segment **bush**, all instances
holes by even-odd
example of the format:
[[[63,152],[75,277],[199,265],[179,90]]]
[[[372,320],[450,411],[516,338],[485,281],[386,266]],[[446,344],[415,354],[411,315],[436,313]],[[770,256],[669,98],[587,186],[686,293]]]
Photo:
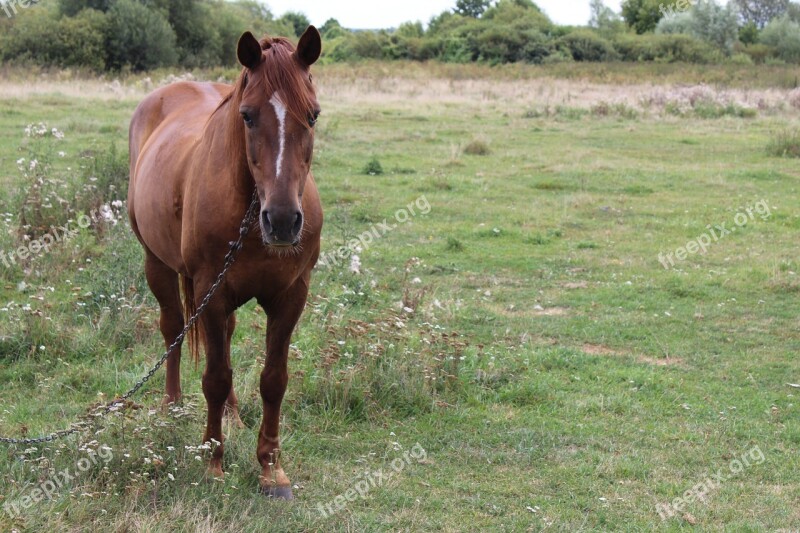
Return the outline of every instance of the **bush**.
[[[760,43],[772,47],[780,59],[787,62],[794,63],[800,62],[800,24],[796,23],[785,16],[778,19],[775,19],[768,24],[761,33],[760,38]]]
[[[588,61],[592,62],[611,61],[619,57],[610,42],[591,31],[587,30],[577,30],[560,38],[557,42],[558,48],[568,51],[572,56],[575,61]]]
[[[739,14],[733,1],[724,6],[717,4],[715,0],[698,0],[692,7],[690,11],[693,23],[693,35],[707,42],[728,53],[732,52],[734,44],[738,42],[739,32]]]
[[[106,52],[105,47],[108,28],[108,19],[105,13],[92,9],[85,9],[76,16],[70,18],[66,17],[61,19],[53,36],[57,40],[58,52],[56,59],[59,66],[68,67],[87,67],[96,71],[104,71],[106,64]]]
[[[655,61],[668,63],[675,62],[701,63],[712,63],[719,58],[719,53],[706,43],[687,35],[645,35],[641,36],[626,35],[616,38],[613,45],[623,61]]]
[[[464,151],[465,154],[482,156],[489,155],[491,152],[488,142],[482,139],[474,139],[465,146]]]
[[[678,34],[693,35],[693,18],[689,10],[664,17],[660,20],[655,29],[655,34]]]
[[[745,53],[736,53],[731,56],[729,62],[730,64],[746,66],[754,65],[754,61],[751,56]]]
[[[57,26],[57,20],[53,13],[40,6],[33,6],[26,9],[20,9],[13,20],[5,19],[5,15],[1,15],[0,24],[1,31],[0,36],[0,57],[5,62],[33,63],[46,66],[57,65],[60,52],[53,34],[53,28]]]
[[[383,169],[381,164],[377,157],[373,157],[365,166],[363,169],[363,173],[369,175],[379,175],[383,174]]]
[[[756,64],[763,64],[770,58],[777,56],[777,51],[773,48],[764,44],[756,43],[757,44],[743,45],[737,45],[736,50],[741,54],[745,54]]]
[[[738,13],[732,2],[723,7],[712,0],[699,0],[687,11],[668,16],[660,20],[656,28],[656,34],[682,34],[689,35],[713,45],[727,53],[731,52],[739,37]]]
[[[159,12],[151,10],[134,0],[118,0],[109,11],[109,38],[107,43],[108,61],[109,66],[117,69],[128,66],[137,71],[173,65],[178,61],[178,55],[176,49],[176,35],[165,17]]]
[[[214,6],[215,13],[211,13],[212,8],[208,3],[195,0],[171,0],[168,5],[168,21],[176,37],[175,48],[181,65],[191,68],[217,65],[221,63],[222,46],[220,33],[217,28],[218,12],[226,10],[224,5]],[[238,41],[238,35],[234,38]]]

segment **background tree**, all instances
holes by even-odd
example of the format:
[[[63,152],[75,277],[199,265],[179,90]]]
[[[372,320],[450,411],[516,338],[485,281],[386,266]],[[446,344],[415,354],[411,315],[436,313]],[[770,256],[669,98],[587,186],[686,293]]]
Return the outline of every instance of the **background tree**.
[[[65,16],[72,17],[84,9],[92,9],[104,12],[111,8],[112,0],[59,0],[58,5],[60,13]]]
[[[605,4],[603,0],[590,0],[590,14],[589,26],[596,29],[605,36],[610,36],[619,32],[622,28],[622,22],[620,16]]]
[[[697,0],[689,10],[662,18],[657,25],[656,33],[663,34],[687,34],[712,45],[727,54],[731,53],[739,37],[739,17],[737,7],[731,3],[723,6],[719,4],[714,0]]]
[[[739,39],[743,44],[748,45],[754,44],[758,42],[759,36],[759,30],[755,23],[749,22],[740,27],[739,32]]]
[[[300,37],[308,27],[311,24],[308,18],[305,14],[298,12],[290,12],[286,12],[277,22],[286,22],[292,27],[296,37]]]
[[[786,14],[790,4],[789,0],[732,0],[734,4],[738,7],[742,21],[746,23],[753,23],[758,29],[762,29],[772,20]]]
[[[714,45],[727,53],[731,52],[738,39],[739,31],[739,17],[738,8],[731,2],[724,6],[719,4],[714,0],[699,0],[690,9],[693,19],[694,35],[702,40]]]
[[[338,20],[334,18],[329,18],[319,29],[319,30],[324,39],[330,39],[335,38],[341,36],[347,32],[344,30]]]
[[[621,5],[622,11],[622,16],[628,26],[634,29],[638,34],[642,34],[654,31],[656,26],[663,16],[664,12],[663,4],[662,0],[624,0]]]
[[[491,5],[491,0],[457,0],[454,12],[459,15],[474,18],[480,18],[486,10]]]
[[[760,42],[773,48],[776,52],[779,58],[785,61],[795,63],[800,62],[800,24],[791,20],[788,16],[783,16],[772,20],[762,31],[759,38]]]
[[[109,20],[109,29],[107,45],[108,66],[117,69],[127,66],[136,71],[152,69],[176,64],[178,59],[176,48],[176,36],[168,21],[160,12],[149,9],[144,5],[134,0],[117,0],[108,12]]]
[[[590,12],[589,27],[598,28],[604,23],[602,22],[612,19],[617,15],[607,6],[605,4],[603,0],[590,0]]]

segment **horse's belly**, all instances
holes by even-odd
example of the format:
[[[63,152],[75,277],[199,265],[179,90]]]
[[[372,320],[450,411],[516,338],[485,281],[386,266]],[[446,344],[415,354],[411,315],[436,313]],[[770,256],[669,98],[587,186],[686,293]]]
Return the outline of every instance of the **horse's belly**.
[[[186,272],[181,253],[181,238],[183,202],[182,193],[183,174],[174,168],[181,158],[162,143],[152,142],[147,145],[140,155],[136,170],[133,213],[142,243],[163,262],[177,272]]]

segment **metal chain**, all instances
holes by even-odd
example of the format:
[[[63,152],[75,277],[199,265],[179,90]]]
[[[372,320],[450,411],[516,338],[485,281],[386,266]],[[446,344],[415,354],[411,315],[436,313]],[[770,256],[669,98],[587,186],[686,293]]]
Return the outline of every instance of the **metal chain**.
[[[239,229],[239,239],[235,242],[231,242],[230,248],[225,257],[224,266],[194,314],[186,323],[183,329],[172,344],[168,347],[159,360],[131,389],[121,396],[105,405],[97,417],[103,417],[116,410],[127,401],[145,385],[165,363],[174,349],[180,346],[188,333],[208,306],[213,296],[223,282],[225,277],[243,246],[245,238],[249,234],[250,228],[255,217],[258,200],[257,192],[254,192],[253,197]],[[50,442],[84,431],[87,427],[87,422],[76,422],[68,429],[54,432],[45,436],[34,438],[10,438],[0,437],[0,443],[15,445],[19,444],[28,445]]]

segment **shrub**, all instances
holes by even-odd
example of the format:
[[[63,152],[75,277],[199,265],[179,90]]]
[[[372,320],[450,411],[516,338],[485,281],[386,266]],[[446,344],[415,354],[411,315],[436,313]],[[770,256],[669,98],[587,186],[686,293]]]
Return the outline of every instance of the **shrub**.
[[[577,30],[560,38],[557,42],[558,47],[570,53],[575,61],[587,61],[594,62],[615,60],[619,57],[610,42],[591,31],[585,30]]]
[[[730,64],[748,66],[753,65],[754,61],[751,56],[745,53],[736,53],[732,55],[729,61]]]
[[[175,64],[179,58],[176,49],[176,35],[165,17],[160,12],[154,11],[133,0],[118,0],[109,11],[109,37],[107,42],[108,66],[118,69],[128,65],[134,70],[146,70]]]
[[[76,16],[63,18],[58,22],[57,31],[52,35],[57,41],[59,53],[56,59],[58,64],[65,67],[87,67],[96,71],[104,71],[106,64],[105,57],[106,53],[105,48],[106,35],[108,30],[108,17],[103,13],[93,9],[85,9]]]
[[[739,37],[738,14],[734,5],[730,3],[724,7],[711,0],[699,0],[691,6],[690,10],[665,17],[660,20],[656,28],[656,34],[686,34],[711,44],[730,54]]]
[[[58,0],[58,6],[60,13],[67,17],[72,17],[86,9],[90,9],[104,12],[108,10],[113,0]]]
[[[693,35],[707,42],[728,53],[732,51],[734,44],[738,41],[739,33],[739,15],[736,7],[732,1],[724,6],[717,4],[715,0],[698,0],[692,7],[690,11],[693,23]]]
[[[350,57],[360,59],[382,59],[384,54],[384,45],[386,42],[385,34],[379,32],[366,31],[357,33],[348,38],[347,45]]]
[[[195,0],[171,0],[168,4],[168,21],[176,36],[175,49],[178,55],[178,60],[182,65],[190,68],[217,65],[221,62],[222,45],[220,33],[218,29],[219,11],[225,11],[225,5],[214,6],[215,11],[212,15],[211,7],[208,3]]]
[[[675,62],[702,63],[710,63],[718,59],[719,53],[706,43],[687,35],[661,35],[634,36],[630,35],[619,36],[614,42],[615,49],[624,61],[655,61],[668,63]]]
[[[663,15],[661,8],[662,6],[662,0],[624,0],[621,5],[621,14],[627,25],[635,30],[637,34],[642,34],[652,32]]]
[[[33,6],[26,9],[20,9],[14,18],[12,23],[2,15],[2,33],[0,33],[0,57],[4,62],[11,61],[23,63],[30,62],[41,65],[53,65],[58,63],[59,50],[53,34],[53,28],[57,25],[57,21],[51,11],[39,6]]]
[[[383,174],[383,169],[381,164],[377,157],[373,157],[365,166],[363,169],[363,173],[369,175],[379,175]]]
[[[741,45],[737,48],[740,53],[745,54],[756,64],[764,64],[768,59],[777,55],[777,50],[772,47],[759,43],[754,44]]]
[[[777,56],[782,60],[787,62],[796,63],[800,62],[800,24],[796,23],[785,16],[778,19],[775,19],[768,24],[761,33],[760,38],[760,42],[775,49]]]
[[[485,140],[479,139],[474,139],[467,144],[464,149],[464,153],[470,155],[481,155],[479,156],[489,155],[491,152],[490,148],[488,144]]]
[[[693,35],[693,18],[690,11],[686,11],[666,16],[660,20],[655,29],[655,34],[678,34]]]

